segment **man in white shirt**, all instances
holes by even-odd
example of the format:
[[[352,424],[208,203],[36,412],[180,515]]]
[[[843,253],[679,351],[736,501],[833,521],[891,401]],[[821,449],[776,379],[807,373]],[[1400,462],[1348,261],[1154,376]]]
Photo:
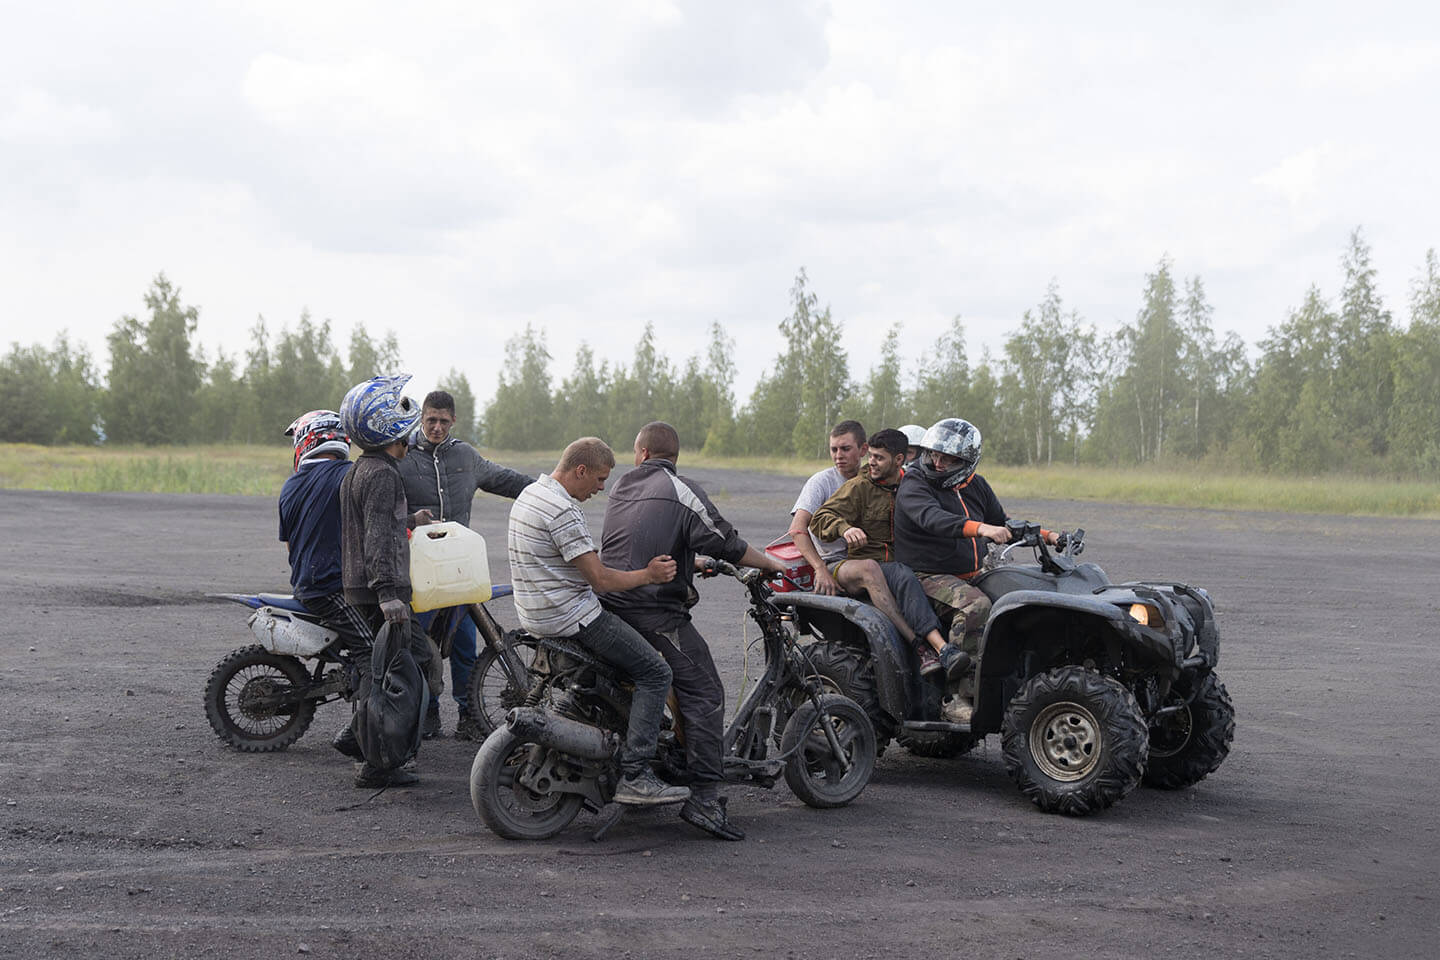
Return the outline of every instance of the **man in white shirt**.
[[[655,776],[649,764],[655,756],[658,732],[673,673],[663,657],[625,621],[602,608],[595,593],[627,590],[643,585],[665,583],[675,578],[676,564],[670,556],[655,556],[642,570],[620,571],[602,565],[579,504],[603,489],[615,463],[613,452],[602,440],[590,436],[570,443],[553,472],[541,475],[518,495],[510,513],[507,545],[517,613],[522,626],[536,636],[572,637],[594,654],[628,675],[634,684],[627,734],[621,753],[622,778],[614,795],[617,802],[635,805],[679,803],[689,798],[689,788],[666,784]]]

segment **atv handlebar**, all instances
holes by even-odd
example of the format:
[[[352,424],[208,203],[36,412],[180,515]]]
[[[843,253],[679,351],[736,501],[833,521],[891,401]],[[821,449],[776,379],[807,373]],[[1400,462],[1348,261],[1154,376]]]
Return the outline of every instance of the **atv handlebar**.
[[[1010,540],[996,558],[997,563],[1004,563],[1012,549],[1019,547],[1032,547],[1035,551],[1043,568],[1057,565],[1045,540],[1041,526],[1036,523],[1014,519],[1006,521],[1005,528],[1010,534]],[[1085,530],[1078,528],[1073,532],[1062,531],[1058,533],[1055,548],[1062,557],[1073,559],[1083,551]]]

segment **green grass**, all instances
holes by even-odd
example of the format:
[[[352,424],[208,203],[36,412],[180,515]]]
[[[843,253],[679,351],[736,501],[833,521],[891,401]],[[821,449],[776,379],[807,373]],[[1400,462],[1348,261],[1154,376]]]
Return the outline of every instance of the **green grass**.
[[[46,447],[24,444],[0,444],[0,488],[34,489],[79,492],[129,492],[276,495],[292,467],[292,453],[289,448],[266,446],[207,446],[156,448],[133,447]]]
[[[1128,468],[1069,467],[1027,468],[984,464],[983,472],[1007,499],[1068,499],[1209,508],[1372,516],[1440,517],[1440,483],[1346,476],[1304,478],[1238,473],[1211,466]],[[275,446],[218,446],[151,448],[46,447],[22,444],[0,444],[0,488],[96,492],[204,493],[275,495],[291,470],[290,448]],[[682,466],[775,473],[801,478],[825,466],[825,461],[772,458],[726,458],[708,457],[682,452]],[[557,452],[486,451],[488,457],[531,475],[553,468]]]

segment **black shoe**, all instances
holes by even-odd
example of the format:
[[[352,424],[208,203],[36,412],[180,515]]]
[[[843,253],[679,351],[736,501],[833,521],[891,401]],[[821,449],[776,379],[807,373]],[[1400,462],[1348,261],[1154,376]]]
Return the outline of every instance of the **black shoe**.
[[[462,711],[462,715],[455,730],[455,738],[459,740],[479,742],[486,739],[486,735],[477,720]]]
[[[441,724],[438,703],[431,702],[425,715],[422,731],[422,739],[427,740],[435,739],[441,737]]]
[[[346,724],[335,735],[332,739],[331,744],[334,749],[346,756],[358,760],[364,760],[363,754],[350,724]]]
[[[728,820],[726,798],[720,797],[703,801],[692,794],[681,808],[680,815],[683,820],[721,839],[732,841],[744,840],[745,833]]]
[[[614,797],[615,802],[623,804],[640,806],[679,803],[688,799],[692,795],[688,787],[670,785],[661,780],[648,768],[640,772],[622,779],[617,786]]]
[[[409,786],[419,782],[419,776],[411,770],[396,768],[385,770],[379,769],[366,762],[359,765],[353,784],[358,788],[377,789],[375,788]]]
[[[945,672],[947,680],[952,680],[964,675],[968,670],[972,663],[970,655],[951,643],[946,643],[939,653],[939,661]]]

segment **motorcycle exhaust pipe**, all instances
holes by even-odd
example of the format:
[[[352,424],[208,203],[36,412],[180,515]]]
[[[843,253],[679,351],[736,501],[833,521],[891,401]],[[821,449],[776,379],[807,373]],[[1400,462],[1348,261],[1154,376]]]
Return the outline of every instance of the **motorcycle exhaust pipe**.
[[[610,759],[615,751],[611,736],[599,728],[532,707],[516,707],[507,714],[507,728],[520,740],[539,744],[562,753],[582,759],[598,761]]]

